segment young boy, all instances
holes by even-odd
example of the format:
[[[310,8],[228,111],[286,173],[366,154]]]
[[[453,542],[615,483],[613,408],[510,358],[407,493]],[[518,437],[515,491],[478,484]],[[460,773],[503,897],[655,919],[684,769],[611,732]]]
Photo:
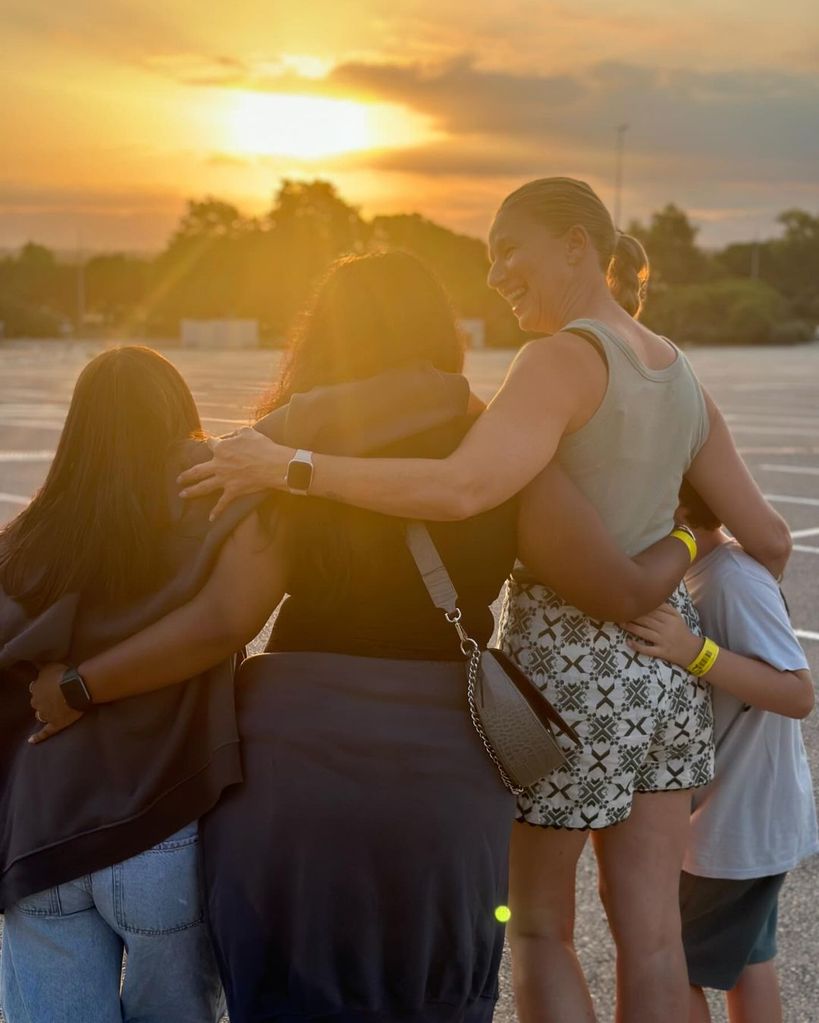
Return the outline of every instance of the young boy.
[[[784,601],[773,577],[722,531],[721,524],[695,491],[684,482],[680,495],[682,520],[694,530],[698,554],[685,580],[700,616],[704,637],[696,637],[669,604],[624,627],[636,637],[629,642],[636,651],[686,667],[713,685],[716,757],[714,782],[694,792],[690,839],[683,865],[680,894],[684,944],[692,992],[690,1023],[711,1023],[703,987],[726,991],[730,1023],[781,1023],[782,1015],[775,965],[778,894],[788,871],[819,850],[819,837],[809,768],[798,721],[812,710],[815,693],[806,658],[792,630]]]

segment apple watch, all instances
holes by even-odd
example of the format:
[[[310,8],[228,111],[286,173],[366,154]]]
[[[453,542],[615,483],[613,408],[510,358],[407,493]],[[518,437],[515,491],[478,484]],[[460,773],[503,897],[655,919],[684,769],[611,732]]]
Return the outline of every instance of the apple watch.
[[[312,481],[314,468],[312,452],[298,449],[289,463],[285,477],[286,487],[290,493],[305,496],[308,492]]]
[[[75,710],[83,712],[89,709],[93,704],[93,699],[85,681],[76,668],[68,668],[63,674],[60,684],[60,688],[64,699],[67,705]]]

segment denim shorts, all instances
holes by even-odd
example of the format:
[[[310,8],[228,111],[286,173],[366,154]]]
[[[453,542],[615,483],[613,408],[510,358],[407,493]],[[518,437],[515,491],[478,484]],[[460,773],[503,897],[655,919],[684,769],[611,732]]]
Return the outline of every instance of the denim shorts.
[[[705,878],[682,872],[680,886],[680,900],[683,942],[687,961],[690,982],[693,986],[728,991],[735,987],[745,967],[772,960],[777,952],[776,939],[778,899],[786,874],[741,880]]]

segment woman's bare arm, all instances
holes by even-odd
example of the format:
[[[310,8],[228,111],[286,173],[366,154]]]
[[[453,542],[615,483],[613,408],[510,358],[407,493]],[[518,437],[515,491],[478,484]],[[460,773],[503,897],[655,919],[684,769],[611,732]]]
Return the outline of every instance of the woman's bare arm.
[[[244,647],[261,629],[284,594],[285,585],[280,548],[280,531],[271,537],[255,513],[244,520],[225,543],[208,582],[193,599],[149,627],[78,666],[95,703],[109,702],[163,688],[194,676],[215,665]],[[46,739],[82,716],[68,708],[58,688],[64,665],[49,665],[42,670],[32,689],[32,705],[49,724],[34,738]]]
[[[529,485],[521,496],[518,524],[518,546],[520,559],[535,578],[555,591],[566,601],[594,619],[606,621],[629,620],[649,612],[665,600],[679,583],[690,565],[688,548],[678,539],[666,537],[632,559],[618,547],[595,508],[557,463],[553,462]]]
[[[729,429],[722,415],[710,396],[705,394],[710,422],[709,436],[685,476],[706,503],[748,553],[767,568],[775,577],[779,577],[786,566],[793,545],[788,525],[765,499],[737,450]]]
[[[572,334],[560,334],[530,343],[518,354],[499,392],[456,451],[446,459],[364,459],[317,455],[311,494],[389,514],[433,520],[463,519],[498,505],[523,489],[551,460],[563,433],[576,430],[591,417],[605,394],[608,370],[592,345]],[[214,514],[249,489],[282,488],[286,467],[294,451],[242,430],[241,435],[215,444],[213,461],[183,474],[187,498],[224,489]]]

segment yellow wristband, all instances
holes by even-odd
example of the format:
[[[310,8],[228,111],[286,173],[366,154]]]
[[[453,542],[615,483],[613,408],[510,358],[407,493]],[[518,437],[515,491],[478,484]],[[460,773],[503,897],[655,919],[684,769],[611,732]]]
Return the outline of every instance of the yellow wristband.
[[[718,657],[720,650],[719,646],[712,640],[705,637],[700,651],[696,659],[688,665],[686,670],[690,673],[698,677],[703,677],[714,665]]]
[[[669,535],[683,542],[688,549],[691,563],[694,562],[697,556],[697,544],[693,534],[682,528],[676,527]]]

